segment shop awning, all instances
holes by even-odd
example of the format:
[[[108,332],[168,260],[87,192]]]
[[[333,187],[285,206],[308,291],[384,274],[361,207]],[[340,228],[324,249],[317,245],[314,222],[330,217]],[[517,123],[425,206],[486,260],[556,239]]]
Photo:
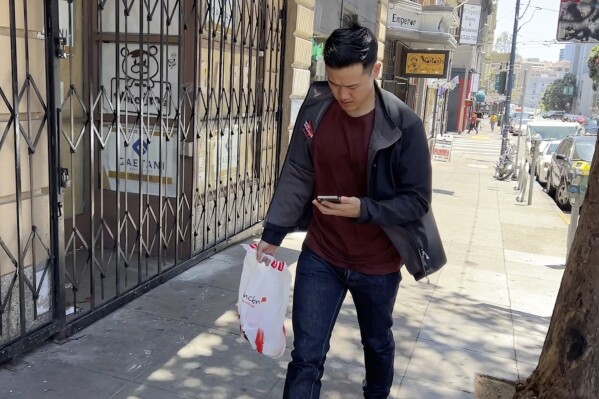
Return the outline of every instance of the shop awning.
[[[389,40],[400,40],[413,49],[454,50],[457,48],[457,42],[454,36],[454,29],[460,24],[456,13],[453,7],[437,5],[435,6],[422,6],[417,3],[405,0],[394,0],[389,4],[386,35]]]
[[[429,32],[417,31],[407,32],[388,28],[386,35],[389,40],[400,40],[411,48],[419,49],[449,50],[454,51],[457,47],[457,42],[452,34],[435,32]]]

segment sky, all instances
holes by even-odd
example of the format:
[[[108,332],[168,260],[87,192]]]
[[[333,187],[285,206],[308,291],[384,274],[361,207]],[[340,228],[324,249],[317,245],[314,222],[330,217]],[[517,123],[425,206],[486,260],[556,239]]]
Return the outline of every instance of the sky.
[[[518,33],[517,40],[517,53],[525,58],[537,58],[548,61],[557,61],[559,58],[559,50],[564,47],[564,43],[557,43],[555,40],[557,29],[558,10],[560,4],[560,0],[520,0],[520,12],[521,18],[519,22],[521,28]],[[517,0],[497,0],[497,25],[495,33],[495,38],[505,31],[511,35],[513,31],[515,9]]]

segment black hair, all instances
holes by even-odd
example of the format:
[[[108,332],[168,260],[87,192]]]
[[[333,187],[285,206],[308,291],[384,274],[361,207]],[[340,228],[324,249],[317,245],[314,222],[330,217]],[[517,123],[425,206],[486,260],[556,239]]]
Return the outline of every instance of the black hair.
[[[370,72],[377,59],[378,42],[371,30],[354,22],[349,25],[351,26],[335,29],[325,42],[324,51],[324,59],[325,65],[331,68],[338,69],[348,67],[357,64],[361,64],[366,72]]]

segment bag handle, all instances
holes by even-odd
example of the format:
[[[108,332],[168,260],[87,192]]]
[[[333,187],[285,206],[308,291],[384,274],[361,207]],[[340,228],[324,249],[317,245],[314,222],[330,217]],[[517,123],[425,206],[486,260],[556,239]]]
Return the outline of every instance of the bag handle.
[[[267,260],[265,261],[267,262],[258,262],[260,263],[264,263],[267,267],[269,264],[272,268],[277,269],[280,271],[284,270],[285,266],[287,266],[286,262],[282,261],[277,261],[277,259],[271,255],[267,254],[263,254],[263,259]],[[257,245],[258,244],[254,243],[250,245],[245,244],[241,244],[242,247],[248,252],[256,252]]]

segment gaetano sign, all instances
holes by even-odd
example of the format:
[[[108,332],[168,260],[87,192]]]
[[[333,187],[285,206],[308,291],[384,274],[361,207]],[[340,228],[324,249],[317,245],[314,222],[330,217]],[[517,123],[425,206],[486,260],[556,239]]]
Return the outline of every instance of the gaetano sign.
[[[405,66],[404,72],[404,76],[409,77],[419,77],[423,78],[427,77],[432,78],[445,78],[447,74],[449,51],[439,50],[404,50],[403,55],[404,59],[402,64]]]
[[[118,191],[140,194],[159,195],[162,184],[162,195],[170,197],[176,197],[176,172],[177,137],[175,133],[169,140],[159,134],[149,137],[145,134],[141,137],[137,127],[124,130],[126,134],[116,133],[116,129],[103,128],[104,137],[108,136],[105,148],[102,152],[103,181],[111,191],[117,191],[117,179],[119,182]]]

